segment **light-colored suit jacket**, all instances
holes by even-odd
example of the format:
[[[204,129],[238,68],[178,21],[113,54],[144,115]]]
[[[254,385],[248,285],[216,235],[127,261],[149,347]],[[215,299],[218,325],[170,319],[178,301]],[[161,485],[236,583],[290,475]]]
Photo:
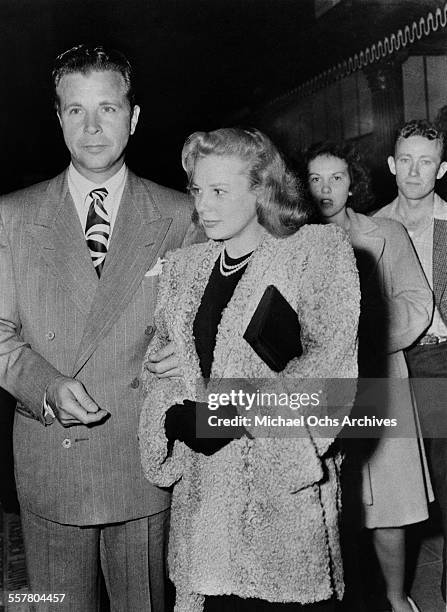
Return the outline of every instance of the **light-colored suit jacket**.
[[[349,233],[358,263],[362,294],[362,304],[360,322],[360,336],[364,335],[366,352],[364,363],[360,345],[359,365],[360,376],[393,377],[406,378],[408,374],[403,349],[407,348],[422,334],[429,324],[433,307],[433,300],[431,291],[405,228],[397,221],[366,216],[347,209],[350,225]],[[377,356],[379,362],[376,372],[373,358]]]
[[[129,172],[101,278],[97,278],[67,183],[65,172],[55,178],[0,199],[0,384],[18,399],[19,407],[15,420],[14,435],[17,487],[22,506],[45,518],[62,523],[82,525],[118,522],[157,513],[169,506],[169,494],[149,484],[142,474],[139,460],[137,434],[141,388],[139,375],[144,354],[154,332],[153,319],[158,277],[146,274],[166,251],[179,246],[190,223],[191,204],[186,196],[142,179]],[[59,373],[77,378],[100,406],[111,413],[110,419],[100,425],[63,428],[58,421],[45,428],[42,414],[42,403],[46,387]]]
[[[438,309],[445,324],[447,325],[447,202],[441,199],[438,194],[434,194],[435,206],[438,210],[439,217],[434,218],[433,234],[432,277],[427,280],[434,291],[435,302]],[[375,212],[375,217],[380,217],[402,221],[398,211],[398,203],[399,199],[395,198],[392,202]]]

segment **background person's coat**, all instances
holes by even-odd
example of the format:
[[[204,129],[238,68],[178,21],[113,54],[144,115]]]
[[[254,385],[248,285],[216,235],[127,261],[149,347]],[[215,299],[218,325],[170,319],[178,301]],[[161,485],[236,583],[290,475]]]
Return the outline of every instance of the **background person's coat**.
[[[339,499],[338,472],[339,455],[330,449],[333,438],[312,438],[307,431],[301,438],[235,440],[209,458],[192,452],[182,443],[175,444],[172,456],[168,457],[164,426],[164,413],[169,406],[185,398],[196,399],[201,375],[192,332],[193,322],[210,274],[222,248],[220,244],[211,241],[170,254],[161,282],[156,318],[157,332],[148,350],[162,346],[170,339],[177,343],[184,369],[184,378],[159,380],[147,373],[145,379],[146,399],[142,413],[139,433],[143,467],[149,480],[164,487],[174,484],[169,554],[170,575],[177,588],[176,612],[194,612],[203,609],[203,594],[232,594],[275,601],[315,602],[343,593],[342,565],[338,537]],[[210,387],[215,391],[222,379],[272,378],[267,390],[295,392],[300,378],[355,378],[357,373],[357,326],[359,311],[359,286],[353,253],[346,234],[333,226],[305,226],[288,239],[277,239],[267,235],[255,252],[223,313],[216,340]],[[275,285],[297,312],[302,326],[301,338],[304,349],[302,357],[291,361],[282,373],[276,374],[254,353],[243,334],[267,286]]]
[[[397,420],[396,432],[399,437],[392,438],[393,428],[377,429],[378,435],[383,434],[379,439],[371,440],[363,461],[362,480],[363,522],[367,528],[403,526],[428,519],[428,503],[433,497],[418,421],[408,379],[408,372],[403,350],[411,345],[428,327],[433,307],[432,294],[405,228],[395,221],[362,215],[348,208],[347,213],[350,222],[349,235],[357,258],[360,275],[362,297],[359,330],[359,377],[381,378],[383,383],[376,387],[377,417]],[[366,398],[373,397],[367,393]]]

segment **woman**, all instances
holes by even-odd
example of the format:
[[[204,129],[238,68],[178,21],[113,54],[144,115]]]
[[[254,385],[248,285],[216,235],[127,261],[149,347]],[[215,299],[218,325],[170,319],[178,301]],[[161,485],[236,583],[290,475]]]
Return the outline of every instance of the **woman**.
[[[207,393],[230,379],[268,379],[275,390],[293,387],[293,379],[357,376],[356,334],[359,303],[358,280],[352,250],[344,233],[337,228],[306,224],[310,214],[296,179],[286,168],[284,161],[269,139],[257,130],[223,129],[208,133],[194,133],[184,144],[182,159],[199,220],[210,241],[168,254],[160,283],[156,313],[157,334],[148,349],[147,355],[174,340],[183,370],[183,378],[158,379],[147,371],[145,377],[146,400],[143,407],[139,434],[143,468],[150,481],[165,487],[174,484],[169,549],[169,573],[176,587],[176,611],[330,611],[344,590],[338,536],[338,455],[330,438],[312,438],[305,428],[304,436],[285,439],[254,439],[251,428],[238,428],[237,439],[219,441],[194,439],[195,411],[208,409],[190,402],[207,398]],[[273,371],[242,337],[265,291],[273,284],[298,315],[301,326],[302,357],[292,359],[280,373]],[[206,391],[203,379],[211,378]]]
[[[355,150],[349,144],[325,142],[313,146],[306,154],[309,189],[324,222],[337,225],[348,232],[355,252],[359,269],[362,299],[359,329],[359,376],[367,378],[407,378],[408,374],[403,351],[415,341],[429,324],[432,308],[432,296],[405,229],[397,222],[363,215],[354,211],[366,207],[371,201],[368,175]],[[364,525],[373,531],[373,540],[386,585],[388,598],[395,612],[409,612],[419,609],[405,593],[404,586],[405,560],[405,526],[428,518],[426,490],[430,485],[418,439],[418,425],[408,384],[403,381],[387,385],[382,394],[384,416],[395,418],[411,437],[398,439],[382,438],[363,460],[362,484]]]

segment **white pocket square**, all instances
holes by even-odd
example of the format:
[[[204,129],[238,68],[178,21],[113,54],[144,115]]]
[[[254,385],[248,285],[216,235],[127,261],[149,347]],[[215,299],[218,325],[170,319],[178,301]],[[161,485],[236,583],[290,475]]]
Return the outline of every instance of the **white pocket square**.
[[[163,270],[163,264],[164,264],[166,260],[159,257],[157,261],[153,267],[146,272],[144,276],[146,277],[157,276],[161,274]]]

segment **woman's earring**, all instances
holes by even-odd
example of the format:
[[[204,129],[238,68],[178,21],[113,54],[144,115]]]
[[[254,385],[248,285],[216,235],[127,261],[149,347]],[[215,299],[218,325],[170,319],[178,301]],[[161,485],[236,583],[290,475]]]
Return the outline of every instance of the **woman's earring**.
[[[348,196],[352,196],[352,192],[350,190],[348,193]]]

